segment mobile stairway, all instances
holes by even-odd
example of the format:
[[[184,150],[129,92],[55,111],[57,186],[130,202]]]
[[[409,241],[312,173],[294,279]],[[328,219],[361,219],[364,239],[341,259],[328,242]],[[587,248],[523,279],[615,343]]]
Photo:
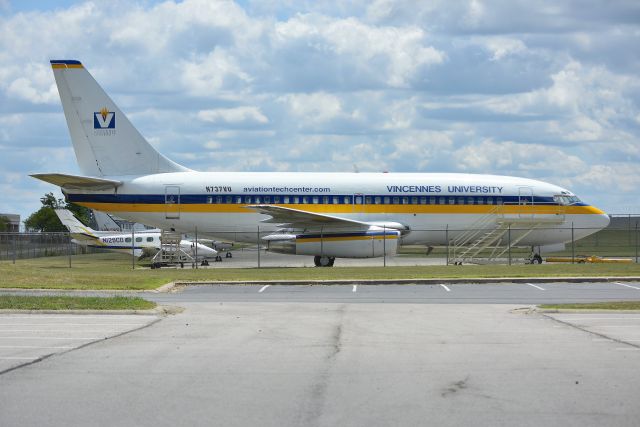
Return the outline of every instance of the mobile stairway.
[[[535,230],[554,225],[562,224],[565,220],[565,206],[551,205],[546,209],[549,213],[539,214],[529,214],[513,213],[518,211],[511,209],[512,205],[497,205],[488,213],[481,217],[468,228],[449,241],[448,248],[449,263],[458,264],[466,263],[481,264],[500,263],[504,262],[504,255],[515,247]],[[533,263],[538,263],[542,261],[539,255],[535,255],[526,261]]]
[[[185,263],[191,263],[195,266],[195,258],[183,250],[180,244],[182,240],[182,234],[170,231],[161,230],[160,243],[161,241],[160,249],[151,260],[151,269],[162,267],[160,266],[179,265],[182,269]]]

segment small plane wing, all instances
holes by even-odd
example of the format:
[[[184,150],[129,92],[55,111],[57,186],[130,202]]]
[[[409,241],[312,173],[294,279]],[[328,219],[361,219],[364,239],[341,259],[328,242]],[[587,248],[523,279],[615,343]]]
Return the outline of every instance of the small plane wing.
[[[272,216],[271,218],[261,221],[267,223],[275,223],[284,227],[300,228],[324,226],[338,228],[369,229],[371,224],[355,220],[323,214],[314,213],[306,211],[279,206],[269,205],[250,205],[245,208],[253,209],[263,214]]]
[[[31,174],[30,176],[43,181],[62,187],[80,189],[106,189],[118,187],[122,184],[122,181],[93,177],[55,173],[46,173],[42,174]]]

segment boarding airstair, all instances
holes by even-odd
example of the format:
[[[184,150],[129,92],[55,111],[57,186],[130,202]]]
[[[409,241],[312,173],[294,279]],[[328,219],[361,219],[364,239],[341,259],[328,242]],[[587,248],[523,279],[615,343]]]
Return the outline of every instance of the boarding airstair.
[[[159,250],[152,259],[152,268],[159,268],[160,266],[175,265],[179,265],[183,268],[185,263],[194,263],[196,262],[195,258],[183,250],[180,244],[182,240],[182,234],[171,231],[162,230],[160,238],[161,245]]]
[[[473,224],[449,242],[448,248],[449,262],[455,264],[469,263],[478,264],[498,263],[503,261],[505,254],[515,247],[535,230],[545,226],[560,224],[564,222],[564,207],[556,206],[547,214],[529,214],[525,215],[510,213],[509,205],[496,205],[490,212],[480,218]]]

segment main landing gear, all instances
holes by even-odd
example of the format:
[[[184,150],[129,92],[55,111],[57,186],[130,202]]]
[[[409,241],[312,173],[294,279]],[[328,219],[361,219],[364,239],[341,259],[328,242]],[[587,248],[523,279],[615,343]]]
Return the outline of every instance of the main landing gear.
[[[315,256],[314,259],[314,263],[316,267],[331,267],[334,265],[335,257],[319,256]]]

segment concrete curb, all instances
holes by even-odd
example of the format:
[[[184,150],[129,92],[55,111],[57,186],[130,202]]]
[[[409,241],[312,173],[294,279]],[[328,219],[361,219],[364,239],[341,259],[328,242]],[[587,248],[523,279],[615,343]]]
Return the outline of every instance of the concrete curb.
[[[475,284],[498,283],[537,283],[566,282],[570,283],[626,281],[640,281],[640,277],[632,276],[634,277],[536,277],[524,278],[520,277],[504,278],[440,278],[418,279],[377,279],[355,280],[275,280],[253,281],[177,281],[170,283],[175,287],[184,287],[192,285],[351,285],[355,284],[370,285],[386,285],[405,284],[409,285],[418,284]]]
[[[184,308],[176,306],[159,306],[149,310],[28,310],[6,309],[0,309],[0,314],[66,314],[89,315],[94,315],[98,314],[103,315],[153,315],[167,315],[176,314],[184,311]]]
[[[544,309],[536,308],[534,311],[538,313],[551,314],[568,313],[566,314],[573,313],[577,314],[582,313],[613,313],[636,314],[640,314],[640,310],[626,310],[622,309],[618,310],[608,309]]]

